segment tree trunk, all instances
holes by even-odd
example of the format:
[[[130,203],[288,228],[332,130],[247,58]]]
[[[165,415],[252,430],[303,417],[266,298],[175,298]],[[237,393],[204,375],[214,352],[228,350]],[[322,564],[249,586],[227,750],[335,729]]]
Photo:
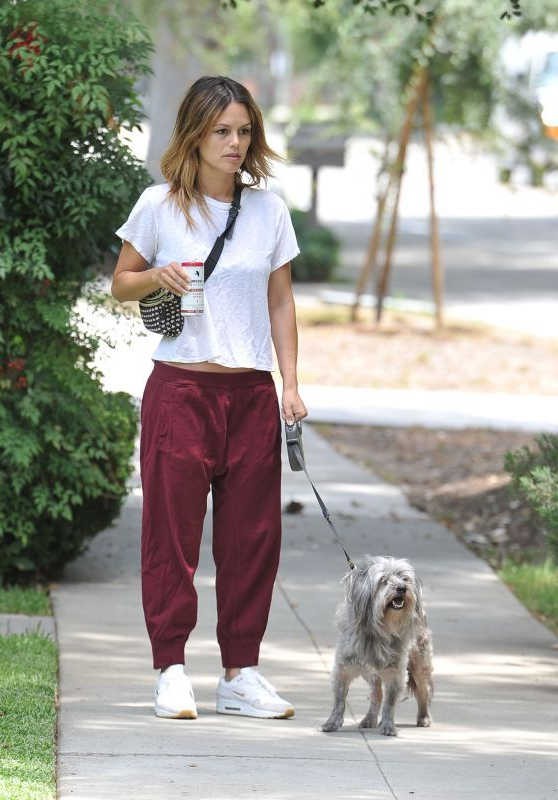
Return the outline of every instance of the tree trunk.
[[[433,128],[428,73],[423,88],[422,102],[421,106],[426,145],[428,165],[430,205],[430,226],[432,285],[435,306],[437,331],[443,328],[443,288],[444,284],[443,271],[440,260],[439,233],[438,219],[435,207],[434,183],[433,148]]]
[[[151,77],[146,107],[150,128],[149,142],[145,165],[155,182],[164,182],[159,166],[160,159],[170,140],[179,107],[191,83],[204,73],[203,66],[193,52],[187,47],[177,45],[177,37],[171,22],[166,14],[162,13],[158,16],[154,40],[156,49],[153,55],[152,68],[154,73]]]

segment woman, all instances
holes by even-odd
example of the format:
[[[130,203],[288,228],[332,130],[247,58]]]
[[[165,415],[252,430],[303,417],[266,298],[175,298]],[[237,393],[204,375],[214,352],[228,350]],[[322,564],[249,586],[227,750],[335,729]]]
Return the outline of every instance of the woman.
[[[120,301],[139,300],[161,286],[181,295],[189,288],[179,262],[205,259],[225,227],[235,187],[243,170],[251,179],[242,190],[240,211],[214,272],[205,285],[205,309],[198,318],[186,317],[181,335],[162,338],[153,355],[154,365],[142,397],[140,459],[143,500],[141,556],[143,610],[152,648],[154,669],[161,668],[154,691],[157,716],[194,718],[198,715],[191,683],[185,671],[184,647],[197,619],[197,596],[194,585],[207,498],[211,486],[213,505],[213,553],[216,565],[217,638],[225,671],[217,686],[217,712],[262,717],[291,717],[295,710],[257,670],[260,645],[266,626],[279,557],[281,533],[281,416],[290,423],[308,416],[297,389],[297,330],[289,261],[300,252],[286,203],[275,193],[259,188],[260,179],[270,177],[268,158],[282,158],[266,144],[261,112],[246,88],[228,77],[203,77],[193,83],[180,106],[170,144],[160,163],[166,183],[145,188],[124,224],[115,232],[123,241],[110,292]],[[281,414],[272,375],[272,340],[282,378]]]

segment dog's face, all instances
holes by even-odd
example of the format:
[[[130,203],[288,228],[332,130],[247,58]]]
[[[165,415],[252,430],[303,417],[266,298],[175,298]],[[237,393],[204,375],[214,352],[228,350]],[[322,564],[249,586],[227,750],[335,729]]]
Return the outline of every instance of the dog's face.
[[[352,605],[356,620],[362,625],[383,630],[396,635],[408,625],[415,613],[421,613],[421,589],[413,568],[407,560],[384,556],[374,557],[367,555],[357,561],[354,569],[345,576],[346,584],[346,599]]]

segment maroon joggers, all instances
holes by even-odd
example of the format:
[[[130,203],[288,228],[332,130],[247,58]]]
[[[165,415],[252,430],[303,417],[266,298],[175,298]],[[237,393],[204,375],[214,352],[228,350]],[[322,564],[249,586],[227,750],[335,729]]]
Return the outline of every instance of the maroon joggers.
[[[281,527],[281,419],[275,386],[270,371],[214,373],[179,368],[156,361],[144,390],[141,407],[140,463],[143,500],[141,554],[142,600],[155,668],[185,661],[184,646],[197,620],[197,595],[194,584],[209,488],[213,499],[213,556],[216,564],[217,636],[224,668],[258,665],[260,642],[265,632],[280,553]]]

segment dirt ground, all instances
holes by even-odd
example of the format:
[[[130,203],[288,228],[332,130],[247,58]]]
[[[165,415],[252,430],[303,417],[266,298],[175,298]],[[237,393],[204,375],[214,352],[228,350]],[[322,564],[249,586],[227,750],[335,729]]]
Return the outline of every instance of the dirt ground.
[[[317,430],[341,453],[370,469],[383,479],[400,486],[413,506],[426,512],[452,530],[459,539],[497,569],[506,556],[518,562],[523,560],[536,561],[544,559],[544,538],[539,525],[526,505],[515,497],[510,490],[510,477],[503,469],[504,454],[508,450],[532,444],[535,439],[530,434],[472,429],[461,431],[418,428],[391,428],[313,423]]]
[[[421,428],[390,428],[313,424],[339,452],[373,471],[387,481],[399,485],[406,494],[411,504],[447,526],[456,537],[497,571],[508,560],[517,563],[540,564],[546,560],[548,553],[540,524],[527,506],[510,492],[510,476],[502,468],[504,454],[508,450],[533,443],[534,438],[527,434],[481,430],[428,430]],[[555,614],[546,612],[546,603],[541,604],[536,593],[521,594],[519,585],[504,578],[508,586],[539,620],[558,636],[558,619]]]
[[[475,325],[450,325],[441,333],[435,333],[431,317],[387,311],[380,327],[373,326],[361,310],[359,321],[351,324],[347,308],[325,306],[316,308],[297,308],[299,339],[299,382],[382,388],[404,388],[546,394],[558,394],[558,342]],[[534,434],[473,429],[451,430],[315,424],[337,450],[402,488],[411,503],[448,526],[463,542],[497,568],[506,556],[518,561],[544,559],[544,535],[528,507],[510,492],[510,477],[504,470],[505,452],[534,443]]]
[[[558,341],[533,337],[511,331],[497,330],[471,324],[451,324],[441,334],[434,331],[432,317],[387,311],[379,328],[371,324],[369,311],[360,313],[359,322],[349,323],[349,309],[335,306],[314,308],[297,307],[299,339],[299,380],[306,383],[381,388],[402,388],[504,392],[527,394],[558,394]]]

